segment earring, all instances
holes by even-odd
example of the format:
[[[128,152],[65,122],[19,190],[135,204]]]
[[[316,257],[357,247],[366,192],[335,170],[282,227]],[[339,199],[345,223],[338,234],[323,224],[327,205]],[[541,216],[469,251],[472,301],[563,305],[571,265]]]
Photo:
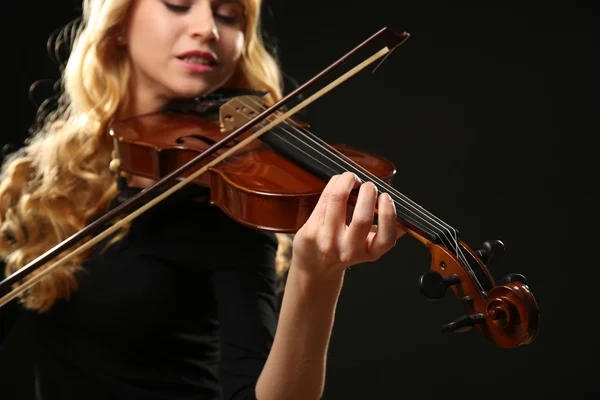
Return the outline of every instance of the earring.
[[[120,44],[124,44],[125,40],[125,39],[122,35],[118,35],[116,39],[117,43]]]

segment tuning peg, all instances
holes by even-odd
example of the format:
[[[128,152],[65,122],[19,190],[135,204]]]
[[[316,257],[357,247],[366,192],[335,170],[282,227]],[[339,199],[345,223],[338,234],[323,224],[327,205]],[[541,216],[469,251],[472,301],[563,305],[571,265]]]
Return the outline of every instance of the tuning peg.
[[[447,288],[453,285],[460,283],[460,279],[458,275],[455,274],[449,277],[443,276],[436,271],[428,271],[420,277],[419,284],[421,294],[431,300],[437,300],[443,298],[447,292]]]
[[[528,282],[524,275],[513,273],[513,274],[509,274],[504,277],[503,279],[503,283],[506,284],[514,282],[520,282],[528,286]]]
[[[466,314],[461,316],[449,323],[442,326],[442,333],[454,333],[463,332],[471,329],[475,324],[482,323],[486,320],[484,314],[479,313],[471,315]]]
[[[501,259],[504,254],[504,244],[499,240],[490,240],[482,243],[482,248],[476,251],[477,254],[488,268]]]

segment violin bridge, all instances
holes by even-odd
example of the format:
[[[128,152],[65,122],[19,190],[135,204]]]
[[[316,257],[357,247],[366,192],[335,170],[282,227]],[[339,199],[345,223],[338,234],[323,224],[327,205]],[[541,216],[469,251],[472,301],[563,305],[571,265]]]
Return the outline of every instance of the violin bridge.
[[[221,129],[225,131],[233,131],[239,128],[251,120],[264,111],[265,107],[260,97],[248,95],[249,96],[239,96],[232,99],[220,107],[219,113]]]

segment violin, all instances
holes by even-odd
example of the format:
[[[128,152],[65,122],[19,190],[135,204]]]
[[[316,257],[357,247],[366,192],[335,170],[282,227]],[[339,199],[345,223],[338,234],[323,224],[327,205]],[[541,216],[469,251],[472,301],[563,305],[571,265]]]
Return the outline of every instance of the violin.
[[[166,197],[188,184],[199,185],[209,189],[209,203],[220,208],[233,219],[252,228],[285,233],[294,233],[307,221],[330,177],[348,171],[355,173],[360,180],[373,182],[379,192],[389,192],[395,205],[398,226],[430,249],[432,266],[419,279],[420,292],[431,301],[445,297],[449,288],[462,303],[465,311],[462,316],[442,327],[442,333],[462,332],[475,327],[498,347],[511,348],[532,343],[539,328],[539,312],[536,300],[524,276],[517,274],[508,275],[502,285],[496,284],[486,266],[503,254],[504,246],[500,240],[486,241],[481,249],[473,250],[459,238],[458,230],[423,208],[391,186],[396,166],[386,158],[341,144],[330,145],[309,131],[309,125],[290,117],[299,110],[373,62],[388,54],[408,38],[408,33],[399,34],[384,28],[309,81],[273,105],[267,106],[255,92],[195,103],[192,108],[167,111],[130,118],[113,124],[109,131],[115,145],[110,169],[116,174],[127,174],[152,179],[154,183],[1,282],[0,287],[12,284],[93,232],[103,231],[65,257],[24,282],[0,301],[1,306],[25,290],[62,262],[92,246]],[[356,52],[377,38],[384,38],[386,47],[343,76],[292,109],[281,112],[290,100],[343,63]],[[126,213],[125,217],[108,228],[115,216]],[[133,206],[142,202],[142,206],[134,210]]]
[[[208,168],[206,173],[194,178],[191,182],[210,189],[210,203],[219,207],[235,220],[252,228],[284,233],[294,233],[302,227],[312,212],[329,178],[346,170],[352,170],[356,163],[379,179],[389,183],[395,171],[394,165],[385,158],[354,149],[344,145],[335,145],[336,153],[330,153],[318,139],[307,140],[308,131],[299,124],[293,125],[286,124],[286,127],[277,126],[212,167]],[[114,173],[122,172],[158,181],[206,150],[232,130],[234,120],[244,120],[244,110],[264,109],[258,98],[240,95],[221,107],[221,120],[206,120],[200,116],[176,113],[155,113],[118,122],[111,128],[110,135],[115,139],[115,157],[110,165]],[[211,161],[240,141],[234,140],[212,155]],[[179,176],[190,176],[190,171]],[[365,175],[360,171],[356,171],[358,176]]]

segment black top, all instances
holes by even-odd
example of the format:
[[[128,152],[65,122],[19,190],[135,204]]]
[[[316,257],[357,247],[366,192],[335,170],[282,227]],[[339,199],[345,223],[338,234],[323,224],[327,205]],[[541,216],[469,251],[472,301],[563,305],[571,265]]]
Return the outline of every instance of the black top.
[[[0,309],[0,341],[6,336],[12,323],[21,315],[33,331],[37,398],[42,400],[99,399],[255,399],[254,388],[270,349],[275,333],[278,309],[274,263],[277,241],[274,234],[252,230],[230,219],[219,208],[194,202],[184,189],[136,218],[127,237],[100,255],[100,250],[84,267],[84,272],[79,276],[80,288],[69,301],[59,301],[48,314],[41,314],[25,311],[14,301]]]

